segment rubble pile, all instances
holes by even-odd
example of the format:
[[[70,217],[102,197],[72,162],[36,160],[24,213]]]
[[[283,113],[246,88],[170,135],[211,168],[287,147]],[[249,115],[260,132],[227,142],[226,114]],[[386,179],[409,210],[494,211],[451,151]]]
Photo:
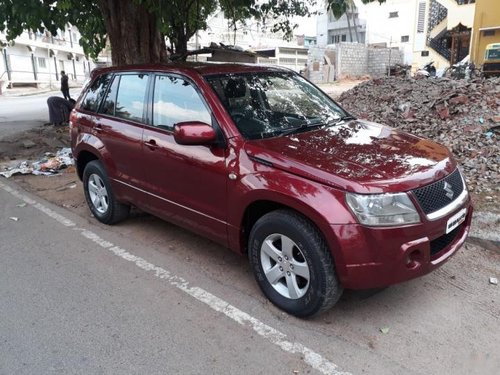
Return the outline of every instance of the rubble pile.
[[[357,117],[388,125],[422,137],[430,138],[448,147],[457,158],[465,174],[469,189],[476,193],[500,193],[500,78],[467,80],[435,79],[414,79],[387,77],[365,82],[342,94],[339,99],[344,108]]]

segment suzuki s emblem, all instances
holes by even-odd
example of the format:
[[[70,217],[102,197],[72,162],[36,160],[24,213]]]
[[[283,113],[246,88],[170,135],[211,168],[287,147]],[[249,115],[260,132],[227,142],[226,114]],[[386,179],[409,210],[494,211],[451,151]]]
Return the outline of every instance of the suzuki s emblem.
[[[444,182],[444,186],[443,189],[444,189],[446,193],[445,195],[451,200],[453,199],[454,193],[452,189],[452,185],[447,182]]]

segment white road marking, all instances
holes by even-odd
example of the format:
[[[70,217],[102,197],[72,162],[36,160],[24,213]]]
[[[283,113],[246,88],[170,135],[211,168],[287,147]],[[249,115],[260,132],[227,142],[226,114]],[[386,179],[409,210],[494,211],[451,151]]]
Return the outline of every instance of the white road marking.
[[[238,324],[250,328],[259,335],[288,353],[301,354],[305,363],[325,375],[350,375],[350,373],[340,371],[337,365],[300,343],[288,341],[285,334],[264,323],[216,296],[199,287],[189,285],[189,282],[181,277],[172,274],[168,271],[151,263],[140,257],[134,255],[110,242],[105,240],[95,233],[86,229],[76,227],[75,223],[38,202],[0,182],[0,188],[31,205],[66,227],[72,227],[84,237],[117,256],[125,260],[133,263],[138,267],[148,272],[152,272],[156,276],[208,306],[212,309],[225,315]]]

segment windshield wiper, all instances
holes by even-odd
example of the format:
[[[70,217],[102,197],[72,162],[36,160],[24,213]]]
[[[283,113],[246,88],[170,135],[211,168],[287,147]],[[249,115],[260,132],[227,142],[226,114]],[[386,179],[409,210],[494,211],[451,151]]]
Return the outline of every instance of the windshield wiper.
[[[354,116],[347,114],[343,116],[340,119],[340,121],[351,120],[355,120],[356,118]]]
[[[311,129],[316,128],[333,126],[347,120],[355,120],[356,118],[351,115],[345,115],[340,117],[340,118],[324,122],[324,121],[313,122],[305,123],[299,126],[284,130],[278,135],[285,136],[302,132]]]
[[[299,126],[288,129],[285,130],[280,133],[280,136],[284,136],[292,134],[300,133],[300,132],[314,128],[322,127],[326,125],[326,124],[322,122],[319,122],[315,123],[306,123]]]

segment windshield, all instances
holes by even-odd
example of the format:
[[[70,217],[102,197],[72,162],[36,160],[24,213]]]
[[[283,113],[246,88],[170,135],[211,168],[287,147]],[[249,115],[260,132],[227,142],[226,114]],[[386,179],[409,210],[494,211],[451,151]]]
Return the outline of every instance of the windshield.
[[[214,76],[208,76],[207,79],[225,106],[242,135],[248,139],[259,139],[285,135],[293,132],[306,131],[323,126],[329,126],[337,123],[348,116],[334,101],[321,92],[299,75],[289,72],[266,72],[262,73],[229,74]]]

